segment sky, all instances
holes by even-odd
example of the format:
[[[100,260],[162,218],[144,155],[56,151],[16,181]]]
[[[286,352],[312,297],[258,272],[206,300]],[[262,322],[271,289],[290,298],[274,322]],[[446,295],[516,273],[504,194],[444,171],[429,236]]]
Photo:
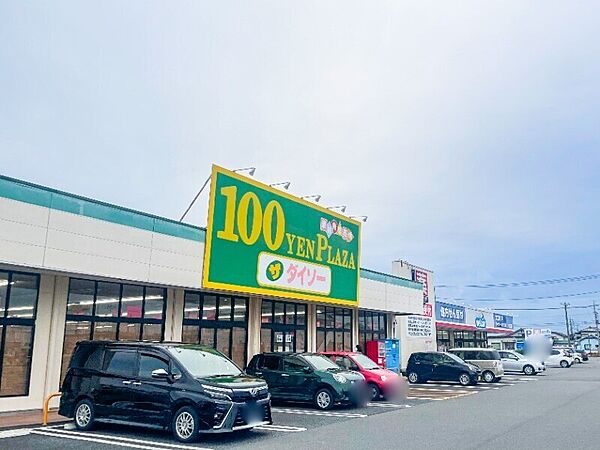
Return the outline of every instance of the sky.
[[[600,297],[600,279],[510,288],[469,288],[465,285],[553,279],[600,273],[598,228],[600,183],[600,2],[510,1],[388,1],[186,1],[23,2],[0,0],[0,173],[177,220],[209,174],[213,162],[231,169],[256,166],[256,179],[268,183],[291,181],[290,192],[297,195],[322,194],[322,205],[348,205],[347,214],[369,215],[362,234],[362,266],[390,273],[392,260],[402,259],[434,271],[434,282],[437,296],[460,304],[490,308],[543,308],[560,306],[563,301],[584,307]],[[516,325],[564,330],[564,310],[514,311]],[[208,194],[204,192],[186,220],[205,226]],[[571,309],[576,329],[592,324],[590,308]],[[591,294],[541,300],[509,300],[583,293]]]

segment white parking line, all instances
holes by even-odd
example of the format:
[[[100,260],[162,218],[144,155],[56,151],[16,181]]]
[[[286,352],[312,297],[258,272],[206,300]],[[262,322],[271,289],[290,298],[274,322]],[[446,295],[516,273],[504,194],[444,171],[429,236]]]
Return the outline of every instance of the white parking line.
[[[501,378],[505,379],[518,380],[529,382],[527,381],[539,381],[539,379],[538,378],[528,377],[519,376],[511,375],[506,375],[506,374]]]
[[[253,429],[258,430],[271,431],[288,432],[302,432],[307,430],[307,428],[279,425],[261,425],[263,426],[258,426]]]
[[[443,392],[448,393],[467,392],[469,391],[457,390],[442,389],[434,388],[411,388],[411,391],[421,391],[425,392],[429,391],[434,392]]]
[[[9,438],[19,437],[28,435],[33,430],[30,428],[23,428],[19,429],[14,429],[2,431],[0,431],[0,439]]]
[[[411,405],[403,405],[388,403],[383,402],[381,403],[368,403],[367,406],[372,407],[392,408],[400,408],[402,409],[411,407]]]
[[[36,430],[32,430],[30,434],[33,434],[54,437],[60,439],[67,439],[99,443],[110,445],[140,449],[145,450],[166,450],[162,447],[152,446],[135,445],[135,444],[117,441],[101,439],[90,438],[81,436],[77,436],[54,433],[54,432]]]
[[[287,409],[277,408],[273,408],[272,411],[275,412],[287,414],[310,415],[320,416],[335,417],[358,418],[363,418],[368,416],[366,414],[350,413],[327,412],[304,410]]]
[[[206,450],[213,450],[211,449],[187,445],[173,444],[162,442],[128,438],[119,436],[94,433],[90,433],[71,431],[56,429],[35,429],[30,432],[33,434],[38,434],[60,438],[77,439],[86,441],[110,444],[121,446],[130,446],[134,448],[147,449],[183,449]]]

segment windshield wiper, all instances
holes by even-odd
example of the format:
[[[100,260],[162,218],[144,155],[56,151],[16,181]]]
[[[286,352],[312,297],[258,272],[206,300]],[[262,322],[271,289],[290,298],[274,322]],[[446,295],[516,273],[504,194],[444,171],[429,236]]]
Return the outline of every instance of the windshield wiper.
[[[240,374],[241,373],[235,374],[230,373],[227,373],[223,374],[213,374],[205,376],[207,377],[227,377],[236,376]]]

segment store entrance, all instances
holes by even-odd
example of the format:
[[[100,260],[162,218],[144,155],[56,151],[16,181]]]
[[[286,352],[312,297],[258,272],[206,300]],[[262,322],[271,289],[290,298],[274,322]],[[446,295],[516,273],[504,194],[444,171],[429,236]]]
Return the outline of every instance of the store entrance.
[[[306,348],[306,327],[307,305],[298,303],[282,302],[277,301],[263,300],[261,311],[261,340],[260,342],[261,352],[304,352]]]

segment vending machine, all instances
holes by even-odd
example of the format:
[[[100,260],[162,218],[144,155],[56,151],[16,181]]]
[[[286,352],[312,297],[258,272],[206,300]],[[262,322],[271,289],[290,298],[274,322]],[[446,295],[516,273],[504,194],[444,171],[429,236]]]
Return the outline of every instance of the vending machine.
[[[381,367],[385,367],[385,340],[375,340],[373,341],[366,341],[366,355],[374,362]]]
[[[398,339],[386,339],[384,340],[368,341],[366,344],[366,355],[377,364],[380,366],[399,373],[400,367],[400,347]]]

